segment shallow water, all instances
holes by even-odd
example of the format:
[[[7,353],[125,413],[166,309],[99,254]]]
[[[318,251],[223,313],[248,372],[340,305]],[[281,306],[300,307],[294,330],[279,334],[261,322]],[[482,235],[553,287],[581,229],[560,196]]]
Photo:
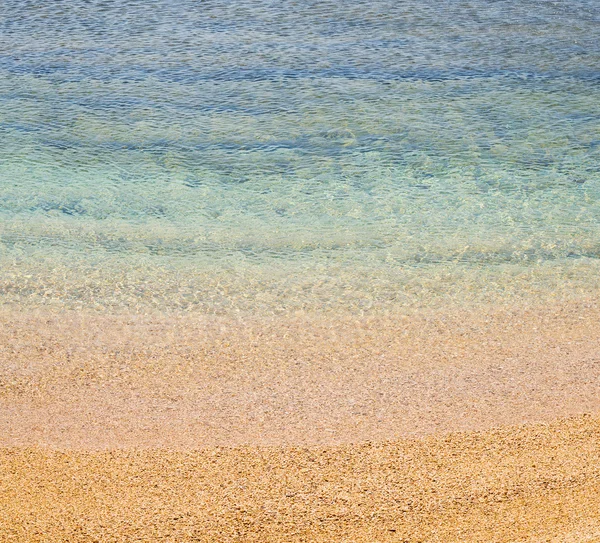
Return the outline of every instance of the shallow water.
[[[192,310],[212,313],[311,310],[375,311],[410,306],[567,298],[597,295],[600,248],[600,4],[592,1],[554,2],[506,1],[346,2],[188,1],[27,3],[7,0],[0,8],[0,301],[20,305],[143,311]]]

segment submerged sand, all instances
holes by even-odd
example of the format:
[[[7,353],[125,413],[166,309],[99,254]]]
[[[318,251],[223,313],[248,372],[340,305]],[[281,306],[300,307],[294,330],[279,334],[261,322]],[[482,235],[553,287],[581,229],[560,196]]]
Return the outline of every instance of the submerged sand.
[[[212,446],[261,445],[328,445],[484,429],[500,425],[547,421],[580,413],[600,412],[600,308],[594,302],[529,308],[435,312],[364,317],[350,316],[306,316],[270,318],[240,318],[177,316],[106,316],[78,313],[0,312],[0,446],[44,445],[59,448],[165,447],[183,449]]]
[[[600,308],[593,301],[540,307],[444,311],[358,317],[301,315],[268,319],[178,316],[107,316],[79,313],[3,311],[0,315],[0,448],[0,541],[411,541],[600,541],[600,348]]]

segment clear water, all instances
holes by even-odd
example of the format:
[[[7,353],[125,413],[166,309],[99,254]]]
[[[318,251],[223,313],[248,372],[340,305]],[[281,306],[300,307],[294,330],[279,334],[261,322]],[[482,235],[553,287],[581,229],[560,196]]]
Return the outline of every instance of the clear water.
[[[98,309],[227,311],[368,310],[449,303],[492,302],[520,298],[548,299],[597,294],[600,248],[600,4],[596,0],[552,1],[435,0],[315,2],[221,1],[103,1],[31,2],[3,0],[0,13],[0,302],[25,306],[85,307]]]

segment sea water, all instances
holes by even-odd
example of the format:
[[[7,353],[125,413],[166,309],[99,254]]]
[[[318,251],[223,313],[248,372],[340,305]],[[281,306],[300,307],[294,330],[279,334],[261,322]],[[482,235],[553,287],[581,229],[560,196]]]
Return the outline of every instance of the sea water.
[[[197,311],[207,313],[392,310],[402,307],[560,299],[597,295],[600,249],[600,8],[597,0],[546,1],[518,0],[299,1],[233,0],[87,1],[43,2],[4,0],[0,6],[0,303],[22,307],[82,308],[115,311]]]

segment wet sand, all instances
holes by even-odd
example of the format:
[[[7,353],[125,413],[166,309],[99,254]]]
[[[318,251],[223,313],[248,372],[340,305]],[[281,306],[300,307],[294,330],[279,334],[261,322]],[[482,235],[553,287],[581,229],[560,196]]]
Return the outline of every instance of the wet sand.
[[[600,412],[600,308],[592,302],[551,307],[423,313],[370,317],[336,317],[312,316],[236,319],[197,317],[104,316],[76,313],[0,313],[0,446],[42,445],[57,448],[165,447],[183,449],[213,446],[262,445],[327,445],[423,436],[435,433],[480,430],[500,425],[547,421],[574,414]]]
[[[0,518],[0,541],[600,541],[600,318],[600,308],[592,301],[541,307],[426,312],[380,316],[302,316],[270,318],[177,317],[5,311],[0,314]]]

